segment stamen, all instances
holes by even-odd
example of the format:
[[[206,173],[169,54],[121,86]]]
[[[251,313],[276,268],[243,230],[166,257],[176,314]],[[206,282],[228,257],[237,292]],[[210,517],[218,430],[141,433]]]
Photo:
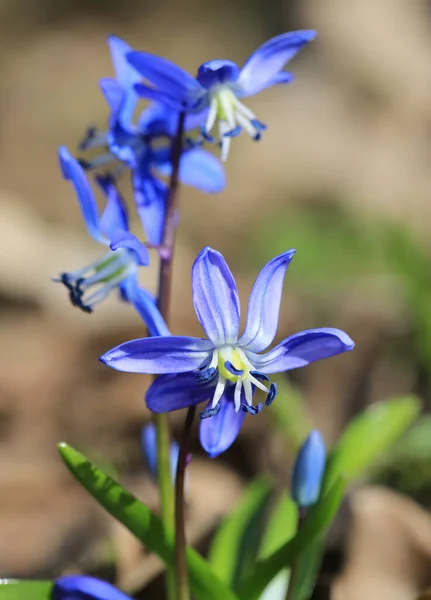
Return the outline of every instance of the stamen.
[[[226,383],[226,379],[223,377],[219,375],[219,379],[217,383],[212,402],[212,407],[215,408],[222,396],[225,388]]]
[[[270,390],[265,401],[265,406],[270,406],[274,400],[277,394],[277,388],[275,383],[271,383],[270,388]]]
[[[115,157],[109,153],[105,153],[107,154],[102,154],[98,156],[91,160],[87,160],[82,158],[78,158],[78,162],[84,170],[90,170],[102,166],[115,160]]]
[[[224,135],[226,137],[236,137],[241,134],[242,128],[240,125],[238,125],[233,129],[231,130],[226,132]]]
[[[224,364],[225,368],[231,373],[234,375],[239,377],[239,376],[243,375],[244,371],[245,370],[240,369],[236,369],[233,364],[229,361],[226,361]]]
[[[206,132],[207,136],[214,126],[217,115],[218,107],[218,102],[216,97],[214,97],[211,101],[209,110],[206,122],[204,126],[204,131]]]
[[[260,381],[269,381],[270,379],[267,375],[261,372],[257,371],[250,371],[250,375],[254,377]]]
[[[79,150],[84,151],[90,148],[106,145],[107,143],[107,133],[100,130],[94,126],[90,126],[87,130],[84,137],[81,141],[78,146]]]
[[[249,405],[252,405],[253,401],[253,394],[252,383],[250,379],[246,378],[243,383],[244,387],[244,391],[246,400]]]
[[[262,134],[260,133],[256,133],[253,138],[254,141],[260,141],[262,138]]]
[[[238,379],[235,386],[234,397],[234,401],[235,411],[238,412],[240,408],[241,404],[241,400],[242,380]]]
[[[255,118],[251,119],[250,120],[251,124],[258,130],[260,131],[264,131],[267,129],[267,125]]]
[[[238,112],[236,114],[236,118],[239,124],[241,124],[245,131],[254,139],[254,138],[258,133],[258,132],[249,119],[242,114]]]
[[[211,143],[214,143],[215,139],[212,135],[209,134],[207,130],[205,125],[202,125],[200,132],[201,132],[201,136],[207,141]]]
[[[252,415],[255,415],[260,413],[262,409],[262,403],[260,403],[255,406],[244,404],[241,405],[243,412],[246,412]]]
[[[217,369],[213,367],[208,368],[201,371],[196,374],[195,379],[198,382],[203,382],[201,383],[207,382],[213,379],[217,372]]]
[[[217,415],[220,410],[220,405],[219,403],[214,407],[208,408],[200,412],[200,417],[201,419],[205,419]]]

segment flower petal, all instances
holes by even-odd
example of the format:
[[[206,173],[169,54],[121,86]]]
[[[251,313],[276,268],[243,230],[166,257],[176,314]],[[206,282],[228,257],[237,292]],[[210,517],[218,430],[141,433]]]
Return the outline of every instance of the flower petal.
[[[191,150],[184,152],[181,158],[179,176],[181,182],[206,192],[211,193],[216,193],[222,191],[226,183],[226,179],[223,166],[219,159],[209,152],[200,148],[196,148]],[[164,176],[170,176],[172,169],[172,165],[170,160],[164,160],[155,165],[156,169]],[[165,159],[166,155],[160,154],[161,158]]]
[[[157,87],[161,91],[179,103],[188,105],[190,101],[194,101],[205,92],[198,81],[184,70],[170,61],[152,54],[144,52],[132,52],[127,55],[127,59],[132,66],[142,75]]]
[[[103,355],[100,360],[108,366],[117,370],[127,372],[154,374],[173,373],[180,373],[195,370],[205,365],[214,346],[210,341],[197,338],[176,336],[162,336],[138,339],[126,342],[112,349]]]
[[[112,178],[108,175],[96,175],[96,181],[105,195],[107,200],[106,206],[100,219],[100,229],[109,239],[114,231],[118,229],[128,231],[129,227],[127,209],[124,200],[118,190]]]
[[[239,296],[234,278],[222,254],[206,246],[200,253],[193,264],[192,276],[193,301],[196,314],[206,334],[216,347],[226,344],[233,344],[237,341],[240,316]]]
[[[211,458],[215,458],[230,447],[238,435],[244,419],[245,413],[241,410],[235,412],[233,397],[233,392],[234,386],[225,387],[225,392],[220,400],[220,410],[216,415],[201,420],[200,427],[200,441],[202,446]]]
[[[291,336],[287,338],[273,349],[263,355],[246,352],[255,369],[267,374],[280,372],[305,366],[314,361],[330,357],[353,349],[355,344],[347,334],[339,329],[329,328],[306,330]]]
[[[67,575],[57,579],[54,583],[52,594],[53,600],[85,600],[132,600],[125,594],[112,585],[97,578],[84,575]]]
[[[157,481],[157,434],[155,424],[151,422],[144,426],[141,432],[141,442],[144,455],[150,472],[153,478]],[[171,477],[173,484],[175,481],[176,471],[179,455],[179,445],[172,439],[170,446],[170,457]]]
[[[71,155],[65,146],[60,146],[58,153],[62,173],[64,178],[72,182],[78,199],[85,224],[90,235],[97,241],[104,244],[108,244],[108,240],[103,236],[100,230],[98,210],[96,201],[88,179],[83,169],[76,159]]]
[[[137,265],[146,266],[149,264],[149,257],[147,248],[139,241],[135,235],[127,231],[116,229],[111,235],[110,246],[111,250],[115,251],[122,248],[125,248],[133,252],[135,259]]]
[[[139,287],[135,272],[125,280],[122,285],[122,292],[125,300],[131,303],[143,319],[151,336],[169,336],[171,335],[166,323],[157,307],[155,299],[149,292],[144,289]]]
[[[117,117],[125,97],[125,91],[119,83],[115,79],[111,78],[102,78],[99,82],[99,86],[112,112]]]
[[[241,95],[251,95],[256,93],[267,87],[268,82],[273,79],[291,58],[305,45],[316,37],[316,32],[312,30],[305,30],[281,34],[267,41],[254,52],[247,60],[242,69],[237,82],[242,91]]]
[[[140,97],[157,102],[161,103],[170,109],[177,111],[177,112],[183,109],[183,102],[172,97],[168,94],[158,89],[149,86],[142,83],[137,83],[139,84],[135,84],[134,88],[136,92]]]
[[[126,59],[126,55],[130,53],[132,49],[128,44],[118,37],[113,35],[108,38],[116,78],[125,93],[118,116],[124,126],[131,126],[134,113],[138,98],[138,94],[134,88],[134,84],[141,80],[141,75],[134,69]]]
[[[285,273],[295,253],[292,249],[273,259],[267,263],[258,276],[252,289],[249,300],[246,325],[245,330],[239,341],[239,345],[253,352],[260,352],[270,345],[276,334],[278,323],[283,284]]]
[[[169,412],[191,406],[202,402],[211,398],[214,392],[214,383],[201,383],[196,381],[196,373],[189,373],[172,374],[164,375],[159,377],[152,383],[147,392],[145,398],[147,406],[151,411],[156,413]]]
[[[132,170],[132,182],[136,207],[139,216],[143,227],[150,243],[155,245],[160,244],[162,240],[165,217],[166,200],[168,191],[166,185],[155,178],[149,173],[147,165]]]

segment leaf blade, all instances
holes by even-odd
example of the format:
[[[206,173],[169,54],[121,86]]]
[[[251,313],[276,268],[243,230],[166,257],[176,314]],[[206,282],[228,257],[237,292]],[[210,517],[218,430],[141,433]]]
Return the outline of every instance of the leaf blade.
[[[52,587],[53,585],[52,581],[25,580],[7,579],[2,579],[0,582],[0,600],[50,600]]]

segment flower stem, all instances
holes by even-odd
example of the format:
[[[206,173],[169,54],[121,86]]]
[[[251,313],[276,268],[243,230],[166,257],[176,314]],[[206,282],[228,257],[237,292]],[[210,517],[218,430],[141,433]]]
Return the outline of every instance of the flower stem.
[[[189,591],[187,567],[186,558],[186,546],[185,523],[184,509],[185,503],[184,493],[185,471],[188,460],[190,436],[193,423],[196,411],[196,406],[191,406],[187,412],[182,434],[180,444],[175,483],[175,547],[176,569],[177,600],[189,600],[190,596]]]
[[[172,169],[167,199],[166,213],[162,241],[160,245],[165,251],[161,254],[159,276],[158,305],[160,312],[168,324],[172,274],[172,263],[174,252],[175,239],[177,224],[179,171],[183,142],[185,113],[181,112],[179,116],[176,136],[172,143],[172,153],[171,157]],[[154,414],[154,421],[156,426],[157,442],[157,470],[160,495],[161,513],[164,524],[169,530],[174,531],[175,522],[174,513],[174,503],[173,488],[171,478],[170,451],[170,439],[168,419],[166,414]],[[175,570],[170,565],[167,569],[167,600],[177,600],[175,577]]]
[[[286,600],[294,600],[295,596],[297,579],[298,573],[300,569],[300,562],[301,558],[299,555],[294,561],[291,566],[289,579],[288,588],[286,596]],[[307,509],[299,506],[298,518],[298,522],[297,531],[301,528],[307,516]]]

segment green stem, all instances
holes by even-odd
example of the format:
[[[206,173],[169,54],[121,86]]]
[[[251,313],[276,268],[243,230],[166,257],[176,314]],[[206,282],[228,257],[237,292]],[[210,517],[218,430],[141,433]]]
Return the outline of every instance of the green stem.
[[[196,411],[196,406],[191,406],[187,412],[180,443],[179,453],[176,473],[175,490],[175,548],[176,570],[177,600],[189,600],[190,596],[187,571],[186,552],[185,517],[184,512],[185,502],[184,491],[185,473],[189,451],[189,447],[191,431]]]
[[[172,143],[172,170],[167,200],[166,214],[162,241],[160,245],[163,250],[160,261],[158,300],[158,308],[168,324],[172,276],[172,264],[174,253],[176,229],[176,219],[178,207],[179,170],[183,141],[185,113],[181,112],[179,116],[176,136]],[[157,442],[157,468],[160,497],[160,504],[162,519],[167,528],[173,532],[175,527],[173,485],[171,479],[170,448],[170,438],[168,418],[166,414],[154,414],[154,421],[156,426]],[[167,600],[176,600],[177,596],[176,590],[175,571],[174,566],[168,566],[167,571]]]

